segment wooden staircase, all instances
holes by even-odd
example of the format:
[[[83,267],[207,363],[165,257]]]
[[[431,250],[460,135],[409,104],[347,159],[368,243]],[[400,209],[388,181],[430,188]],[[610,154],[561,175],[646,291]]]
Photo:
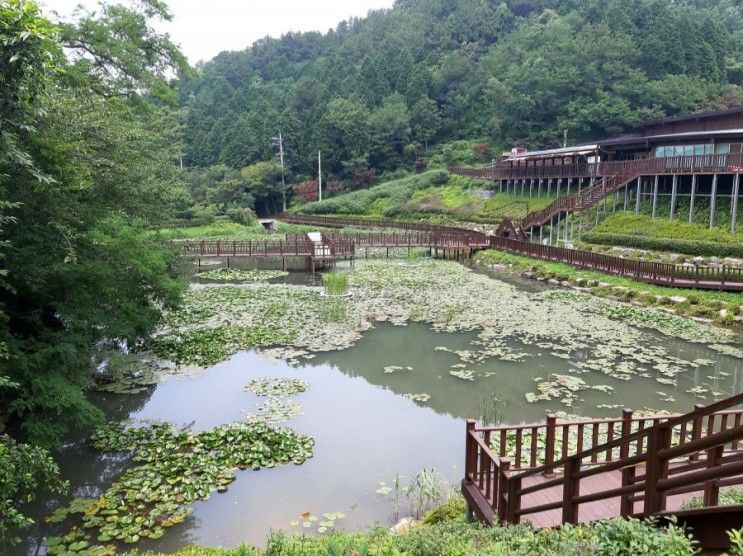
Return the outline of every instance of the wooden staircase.
[[[529,521],[538,528],[617,517],[679,516],[690,523],[699,522],[716,530],[705,530],[698,540],[711,539],[707,548],[716,549],[712,544],[726,541],[725,530],[743,527],[743,514],[740,507],[719,507],[719,488],[743,483],[743,393],[682,415],[634,417],[629,409],[620,418],[585,420],[558,423],[554,416],[548,416],[546,423],[478,428],[474,420],[467,420],[465,474],[461,487],[470,511],[488,523]],[[682,510],[682,506],[694,496],[700,498],[703,509]]]
[[[582,212],[594,206],[599,202],[624,187],[630,182],[636,179],[640,174],[630,168],[619,173],[598,178],[593,185],[584,189],[572,196],[559,198],[554,201],[543,210],[531,212],[525,216],[518,227],[525,233],[535,226],[541,226],[562,212],[569,213]]]

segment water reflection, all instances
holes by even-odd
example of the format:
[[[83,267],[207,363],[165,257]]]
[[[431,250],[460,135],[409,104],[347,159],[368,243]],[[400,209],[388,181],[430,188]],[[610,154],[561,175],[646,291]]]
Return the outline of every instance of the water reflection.
[[[389,524],[396,514],[391,501],[375,492],[382,480],[390,484],[396,474],[414,475],[422,469],[434,467],[454,486],[461,477],[465,418],[497,414],[504,422],[541,421],[547,411],[566,409],[575,414],[618,415],[619,408],[595,408],[603,403],[640,409],[660,406],[657,390],[673,396],[676,402],[662,404],[663,409],[684,411],[700,400],[685,391],[696,385],[727,394],[740,392],[743,368],[740,362],[700,346],[647,333],[673,357],[714,359],[716,365],[692,370],[678,376],[678,387],[656,383],[657,370],[652,377],[621,381],[597,372],[582,375],[590,382],[610,385],[616,390],[610,395],[597,391],[583,391],[574,407],[568,409],[557,402],[526,403],[524,394],[535,389],[534,379],[569,370],[575,363],[555,357],[540,348],[513,344],[531,356],[518,363],[488,359],[475,366],[479,373],[475,383],[454,377],[448,373],[460,360],[452,351],[471,349],[476,333],[437,333],[421,323],[400,327],[380,323],[349,350],[324,353],[296,368],[284,362],[265,361],[256,352],[245,352],[188,379],[171,379],[140,395],[95,394],[92,399],[112,419],[155,419],[203,430],[242,419],[245,412],[253,410],[262,400],[242,389],[251,378],[262,376],[303,378],[311,383],[308,391],[295,397],[304,412],[286,425],[316,438],[315,457],[301,465],[240,472],[228,491],[193,505],[194,513],[185,522],[168,530],[162,539],[140,544],[142,549],[172,551],[187,544],[235,546],[244,541],[262,545],[270,530],[287,529],[301,512],[342,512],[348,516],[337,525],[352,530],[380,523]],[[70,480],[74,496],[97,496],[132,464],[129,458],[92,451],[84,438],[75,438],[62,450],[59,460],[64,476]],[[37,524],[15,553],[39,553],[42,538],[58,530],[41,519],[60,504],[61,500],[45,500],[31,509]],[[404,398],[405,394],[429,393],[430,401],[419,405]],[[404,368],[387,374],[390,365]]]

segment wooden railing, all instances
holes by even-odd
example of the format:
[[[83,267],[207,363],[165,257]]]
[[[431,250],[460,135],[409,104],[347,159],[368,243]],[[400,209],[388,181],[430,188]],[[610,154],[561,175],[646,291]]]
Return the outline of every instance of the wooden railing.
[[[520,225],[523,231],[535,226],[540,226],[561,212],[581,212],[592,207],[597,203],[625,186],[640,174],[626,170],[624,173],[617,174],[600,178],[591,186],[586,188],[571,196],[559,198],[542,210],[529,213],[522,221]]]
[[[565,263],[574,266],[596,270],[641,281],[672,286],[708,288],[740,285],[743,292],[743,269],[723,265],[718,267],[709,267],[691,266],[635,260],[580,250],[563,248],[498,237],[490,237],[490,246],[513,253],[550,261]]]
[[[716,154],[641,159],[625,161],[602,162],[593,164],[584,163],[563,165],[555,164],[533,165],[512,165],[514,162],[501,162],[494,165],[479,167],[454,167],[450,169],[451,173],[487,180],[516,179],[548,179],[601,177],[626,173],[634,173],[640,175],[710,173],[743,173],[743,154]]]
[[[712,267],[689,266],[636,260],[584,251],[543,245],[520,240],[485,235],[478,232],[450,226],[442,226],[418,222],[360,219],[305,215],[284,214],[279,217],[286,222],[332,228],[343,228],[347,227],[413,230],[432,235],[434,243],[428,245],[444,248],[462,248],[479,249],[489,247],[544,260],[566,263],[578,267],[587,268],[651,283],[676,287],[684,287],[704,289],[719,289],[733,291],[743,291],[743,269],[728,266]],[[405,247],[407,240],[402,234],[387,234],[356,235],[357,246],[362,242],[372,242],[386,237],[394,246]],[[429,236],[416,236],[421,239]]]
[[[559,422],[551,415],[545,423],[515,426],[477,427],[475,421],[467,420],[465,472],[463,492],[479,515],[487,520],[517,523],[525,516],[561,509],[563,523],[577,523],[581,505],[593,502],[619,500],[619,516],[647,516],[665,511],[667,495],[702,492],[704,506],[717,505],[720,486],[743,483],[743,409],[737,408],[743,401],[743,393],[706,407],[696,406],[693,412],[681,415],[635,417],[628,409],[617,419],[595,419]],[[621,473],[621,487],[593,488],[591,493],[581,494],[581,480],[610,472]],[[559,500],[545,503],[533,503],[548,498],[539,494],[551,489],[562,492]],[[635,511],[635,503],[643,501],[642,511]]]
[[[368,219],[305,215],[285,213],[280,214],[277,218],[287,223],[332,228],[367,228],[405,230],[430,233],[436,242],[440,242],[442,245],[459,243],[471,247],[486,247],[489,243],[489,239],[485,234],[459,227],[429,224],[422,222],[404,221],[385,219]]]
[[[302,256],[311,256],[313,249],[313,245],[305,235],[303,239],[299,236],[286,240],[220,240],[180,241],[176,243],[186,256],[207,257],[246,257],[275,256],[279,257]]]

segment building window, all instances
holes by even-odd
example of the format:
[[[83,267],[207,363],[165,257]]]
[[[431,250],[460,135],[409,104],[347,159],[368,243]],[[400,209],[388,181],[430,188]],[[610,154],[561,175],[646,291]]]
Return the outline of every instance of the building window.
[[[730,151],[730,144],[718,144],[716,147],[716,153],[719,154],[728,154]]]
[[[735,144],[731,144],[730,147],[730,153],[733,154],[739,154],[743,153],[743,143],[739,143]]]
[[[699,145],[683,145],[665,146],[655,147],[655,158],[663,158],[687,156],[698,155],[696,156],[713,154],[716,150],[712,144],[703,144]],[[729,151],[722,151],[718,150],[718,154],[723,154]],[[729,149],[731,145],[725,143],[724,147]],[[718,149],[723,146],[724,145],[718,145]]]

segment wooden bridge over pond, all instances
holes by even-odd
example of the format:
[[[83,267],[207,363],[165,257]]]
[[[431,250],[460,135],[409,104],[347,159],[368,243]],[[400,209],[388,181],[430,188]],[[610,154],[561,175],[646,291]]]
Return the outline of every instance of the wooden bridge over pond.
[[[329,229],[338,228],[367,228],[375,230],[367,233],[320,232],[308,234],[288,234],[282,239],[250,240],[208,240],[175,242],[186,255],[200,260],[218,258],[228,261],[233,258],[280,259],[285,270],[289,258],[304,258],[307,269],[314,273],[317,268],[335,265],[338,260],[353,260],[372,249],[389,249],[418,248],[428,249],[432,255],[458,260],[468,258],[473,251],[491,248],[538,259],[562,263],[655,284],[674,287],[734,291],[743,291],[743,269],[724,266],[708,267],[640,261],[579,250],[543,245],[512,237],[505,237],[510,223],[503,223],[494,236],[460,227],[436,225],[424,223],[381,219],[376,220],[284,214],[278,218],[288,223],[299,224]]]
[[[673,516],[693,529],[703,548],[709,550],[726,550],[729,546],[726,531],[743,527],[743,505],[719,507],[720,488],[743,484],[743,393],[681,415],[636,416],[626,408],[620,418],[559,421],[552,414],[542,423],[511,426],[479,427],[474,420],[467,420],[465,470],[462,488],[470,513],[490,524],[528,521],[538,528],[617,517],[658,517],[666,521]],[[694,496],[701,507],[682,509]]]
[[[430,234],[428,247],[438,247],[435,251],[445,252],[445,248],[453,249],[455,254],[468,255],[471,251],[486,248],[492,248],[538,259],[562,263],[655,284],[672,287],[706,289],[743,292],[743,269],[724,266],[714,267],[705,267],[693,265],[680,265],[634,260],[579,250],[544,245],[510,237],[502,237],[503,233],[491,236],[475,231],[452,226],[441,226],[424,223],[380,219],[376,220],[285,214],[278,217],[285,222],[329,228],[358,228],[395,229],[408,234],[415,233]],[[381,240],[377,246],[384,246]],[[405,238],[404,234],[395,237]],[[507,226],[501,225],[500,231]]]
[[[436,227],[409,228],[402,224],[389,231],[380,230],[367,233],[336,233],[320,232],[304,234],[288,234],[282,239],[254,240],[206,240],[174,242],[186,256],[197,258],[199,262],[203,259],[225,259],[228,265],[231,258],[278,259],[282,260],[282,268],[286,269],[290,258],[303,258],[309,271],[314,273],[317,268],[334,265],[338,260],[349,260],[352,264],[357,256],[368,256],[368,249],[386,249],[388,257],[390,249],[427,249],[435,256],[441,255],[454,259],[466,258],[473,249],[487,248],[490,240],[482,234],[454,228]]]

